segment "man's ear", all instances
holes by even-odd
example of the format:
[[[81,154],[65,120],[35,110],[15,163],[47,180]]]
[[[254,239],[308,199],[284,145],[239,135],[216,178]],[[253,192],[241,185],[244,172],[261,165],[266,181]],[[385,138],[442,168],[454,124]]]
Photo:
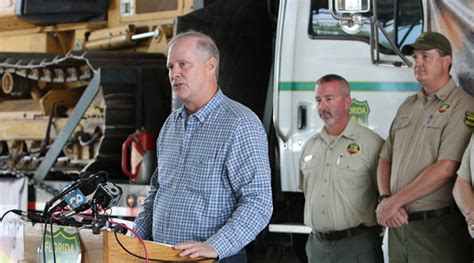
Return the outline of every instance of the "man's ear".
[[[449,55],[445,56],[444,55],[443,60],[444,62],[447,67],[449,68],[449,67],[452,63],[452,57]]]
[[[207,67],[208,71],[210,74],[211,75],[215,75],[215,71],[218,70],[217,67],[217,62],[216,58],[212,57],[207,61]]]
[[[347,96],[344,98],[345,102],[346,109],[348,109],[349,111],[352,101],[352,100],[350,96]]]

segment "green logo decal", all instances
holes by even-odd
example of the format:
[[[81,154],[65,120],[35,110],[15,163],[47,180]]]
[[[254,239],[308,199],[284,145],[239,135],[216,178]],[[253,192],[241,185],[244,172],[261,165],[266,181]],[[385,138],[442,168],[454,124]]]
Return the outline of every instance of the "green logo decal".
[[[368,102],[366,101],[359,101],[353,98],[351,103],[350,112],[351,119],[355,122],[359,124],[366,125],[367,127],[368,123],[368,117],[370,112],[370,108]]]
[[[79,235],[77,232],[73,233],[67,232],[64,227],[59,227],[57,231],[54,232],[53,241],[54,239],[54,249],[56,260],[56,262],[81,262],[81,248]],[[51,236],[51,234],[48,230],[46,233],[45,245],[46,263],[53,262],[53,246]],[[38,258],[42,263],[43,259],[42,244],[41,247],[38,251]]]
[[[442,113],[448,110],[450,106],[448,103],[443,103],[439,108],[439,112]]]
[[[361,146],[357,143],[352,143],[348,145],[347,150],[350,156],[351,155],[357,155],[361,150]]]

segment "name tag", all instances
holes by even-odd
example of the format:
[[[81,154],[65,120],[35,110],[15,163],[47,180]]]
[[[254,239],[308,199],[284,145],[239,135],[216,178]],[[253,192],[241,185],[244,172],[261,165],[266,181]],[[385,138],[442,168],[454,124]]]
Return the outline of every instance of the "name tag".
[[[311,160],[312,160],[313,156],[314,155],[309,155],[304,157],[304,161],[307,162]]]

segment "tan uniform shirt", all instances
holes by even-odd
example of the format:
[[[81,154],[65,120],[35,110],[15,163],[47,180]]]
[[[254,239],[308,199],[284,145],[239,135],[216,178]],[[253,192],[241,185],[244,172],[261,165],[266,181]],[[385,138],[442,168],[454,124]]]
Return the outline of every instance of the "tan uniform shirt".
[[[341,230],[351,228],[363,224],[367,226],[376,225],[375,211],[377,195],[376,184],[376,167],[379,153],[384,140],[378,135],[367,128],[350,121],[343,132],[332,144],[325,130],[312,137],[304,146],[300,160],[300,187],[303,191],[305,196],[304,223],[313,229],[322,232]]]
[[[457,172],[458,176],[464,179],[469,183],[470,183],[473,189],[474,189],[474,133],[471,137],[471,138],[470,142],[465,152],[462,160],[461,165]],[[471,238],[474,238],[474,230],[471,230],[470,226],[467,226],[468,230],[471,236]]]
[[[471,184],[472,188],[474,188],[474,133],[471,137],[471,138],[470,142],[465,152],[462,160],[461,165],[457,173],[459,177],[461,177]]]
[[[452,79],[432,96],[426,96],[422,88],[418,93],[407,98],[401,105],[391,126],[390,133],[379,156],[391,162],[390,188],[392,193],[398,192],[414,180],[424,169],[440,160],[452,160],[460,162],[471,132],[462,122],[466,111],[472,111],[474,107],[474,99],[463,90],[455,85]],[[436,209],[448,206],[454,203],[452,191],[454,179],[436,191],[409,204],[405,208],[410,212]]]

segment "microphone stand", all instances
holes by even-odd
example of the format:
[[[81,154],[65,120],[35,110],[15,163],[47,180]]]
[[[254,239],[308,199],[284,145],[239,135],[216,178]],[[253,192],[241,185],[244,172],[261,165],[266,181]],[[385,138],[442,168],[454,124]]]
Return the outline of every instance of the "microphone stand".
[[[96,199],[92,199],[91,209],[92,211],[92,215],[93,219],[91,223],[92,225],[92,230],[93,234],[99,234],[102,227],[106,225],[107,219],[107,218],[100,216],[98,212],[98,205]]]

